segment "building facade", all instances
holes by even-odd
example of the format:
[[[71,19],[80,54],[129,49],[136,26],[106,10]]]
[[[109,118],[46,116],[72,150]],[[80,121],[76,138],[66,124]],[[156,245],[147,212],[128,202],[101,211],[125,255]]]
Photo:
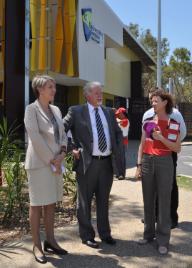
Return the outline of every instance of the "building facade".
[[[23,117],[25,105],[31,102],[34,98],[31,92],[31,80],[34,75],[44,73],[51,75],[56,79],[57,85],[57,93],[55,102],[61,109],[64,116],[69,106],[85,102],[82,87],[88,81],[98,81],[103,85],[104,95],[104,104],[110,106],[116,107],[121,106],[128,106],[129,101],[133,107],[135,102],[142,104],[143,98],[142,84],[141,81],[143,65],[150,67],[156,64],[152,58],[131,34],[127,28],[106,3],[104,0],[0,0],[0,109],[1,115],[6,115],[9,122],[13,122],[16,118],[19,123],[23,121]]]

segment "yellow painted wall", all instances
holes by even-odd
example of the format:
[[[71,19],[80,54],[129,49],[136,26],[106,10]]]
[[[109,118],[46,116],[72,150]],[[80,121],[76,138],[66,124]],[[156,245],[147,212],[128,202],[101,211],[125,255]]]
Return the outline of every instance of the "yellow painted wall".
[[[118,96],[125,97],[125,98],[130,97],[131,89],[131,61],[137,61],[138,59],[133,52],[129,49],[125,47],[123,48],[107,48],[106,52],[105,69],[105,81],[104,92],[114,95]]]
[[[104,92],[103,95],[103,104],[106,105],[106,100],[111,100],[113,103],[113,107],[114,105],[114,95],[107,93]]]

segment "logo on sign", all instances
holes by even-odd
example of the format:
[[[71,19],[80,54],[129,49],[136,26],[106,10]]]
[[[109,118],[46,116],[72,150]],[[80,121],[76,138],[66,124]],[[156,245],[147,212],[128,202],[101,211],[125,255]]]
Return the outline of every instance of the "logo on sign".
[[[84,32],[85,40],[88,41],[91,39],[99,44],[103,41],[103,33],[99,30],[94,27],[92,23],[92,9],[90,8],[83,8],[82,11],[82,19]]]

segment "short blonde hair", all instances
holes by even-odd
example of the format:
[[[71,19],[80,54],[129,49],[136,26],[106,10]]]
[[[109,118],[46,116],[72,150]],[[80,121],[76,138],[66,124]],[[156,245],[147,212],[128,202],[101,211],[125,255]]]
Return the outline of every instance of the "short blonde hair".
[[[34,94],[38,99],[39,97],[39,90],[37,89],[44,87],[48,81],[52,81],[55,85],[56,83],[56,82],[54,78],[50,76],[46,75],[37,75],[33,78],[32,83],[32,87]]]

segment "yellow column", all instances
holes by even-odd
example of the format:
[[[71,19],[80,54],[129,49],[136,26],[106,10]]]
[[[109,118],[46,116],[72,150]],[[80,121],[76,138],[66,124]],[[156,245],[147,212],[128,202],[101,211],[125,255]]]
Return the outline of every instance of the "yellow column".
[[[63,45],[63,28],[62,11],[62,0],[58,0],[57,18],[56,19],[55,37],[54,39],[55,43],[54,52],[54,59],[53,70],[56,72],[60,72],[61,70],[62,55]]]
[[[41,70],[45,70],[47,66],[46,61],[47,50],[46,41],[46,25],[47,27],[46,18],[47,20],[46,11],[46,0],[41,0],[40,9],[40,28],[39,45],[39,50],[38,65],[38,69]]]
[[[64,40],[65,60],[65,65],[64,70],[67,76],[74,76],[75,72],[74,60],[73,57],[74,57],[73,52],[73,44],[74,38],[76,34],[75,24],[76,22],[76,5],[75,0],[65,0],[64,3]]]
[[[30,0],[30,19],[31,25],[32,39],[31,43],[32,43],[31,49],[30,60],[31,71],[33,71],[37,70],[37,60],[38,56],[37,35],[37,24],[38,19],[37,12],[37,4],[36,0]]]

